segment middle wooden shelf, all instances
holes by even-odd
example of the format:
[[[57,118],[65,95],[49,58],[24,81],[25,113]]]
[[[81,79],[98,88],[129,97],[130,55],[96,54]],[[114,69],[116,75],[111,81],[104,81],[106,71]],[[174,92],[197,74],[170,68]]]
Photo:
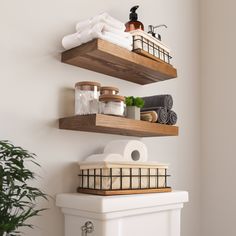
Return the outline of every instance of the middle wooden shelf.
[[[142,137],[146,137],[169,136],[178,136],[178,127],[164,124],[152,123],[145,121],[134,120],[121,117],[99,114],[94,114],[90,115],[78,115],[59,119],[59,128],[62,129],[80,131],[102,133],[116,134],[120,135]]]

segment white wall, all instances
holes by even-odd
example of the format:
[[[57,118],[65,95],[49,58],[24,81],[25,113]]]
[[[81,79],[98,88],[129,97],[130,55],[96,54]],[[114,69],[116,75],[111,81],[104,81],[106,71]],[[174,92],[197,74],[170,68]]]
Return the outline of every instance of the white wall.
[[[199,73],[199,57],[198,0],[148,0],[142,1],[124,0],[114,1],[102,0],[98,1],[86,0],[37,1],[27,0],[16,1],[12,0],[1,0],[0,15],[0,27],[1,31],[0,44],[1,53],[0,62],[0,112],[0,139],[8,139],[36,153],[43,168],[40,173],[41,177],[37,184],[53,197],[58,193],[65,192],[74,192],[78,184],[76,162],[93,153],[101,151],[105,144],[112,139],[122,139],[129,138],[112,135],[58,130],[58,118],[73,114],[73,101],[72,90],[75,83],[84,80],[94,80],[106,85],[118,86],[123,95],[149,95],[161,93],[169,93],[173,94],[175,104],[174,108],[179,114],[180,137],[154,138],[141,139],[147,144],[150,154],[150,159],[170,163],[172,177],[171,184],[175,189],[188,190],[190,194],[190,203],[185,205],[183,212],[182,231],[182,236],[199,236],[199,210],[200,146],[200,127],[199,88],[200,84]],[[168,25],[169,29],[162,32],[163,40],[173,48],[174,64],[178,69],[179,79],[143,86],[141,86],[107,76],[60,63],[60,53],[62,49],[60,43],[62,36],[73,32],[75,23],[79,20],[92,16],[102,11],[108,11],[115,17],[125,22],[128,18],[129,7],[137,3],[141,5],[139,12],[140,19],[144,21],[145,25],[164,23]],[[59,209],[50,200],[48,212],[43,213],[43,217],[35,218],[33,222],[38,227],[33,231],[26,229],[25,236],[63,236],[63,217]]]
[[[234,70],[235,66],[236,40],[236,33],[235,28],[236,16],[235,12],[236,6],[236,2],[232,0],[203,0],[201,3],[201,22],[201,47],[202,51],[201,60],[202,74],[201,86],[202,142],[202,159],[203,187],[201,191],[202,195],[202,219],[203,227],[202,236],[207,236],[211,235],[218,236],[224,235],[231,236],[236,236],[236,230],[235,223],[236,215],[235,211],[236,207],[236,197],[235,182],[236,176],[235,167],[236,163],[235,154],[235,138],[236,124],[235,120],[236,112],[235,105],[236,95],[235,91],[236,85]]]

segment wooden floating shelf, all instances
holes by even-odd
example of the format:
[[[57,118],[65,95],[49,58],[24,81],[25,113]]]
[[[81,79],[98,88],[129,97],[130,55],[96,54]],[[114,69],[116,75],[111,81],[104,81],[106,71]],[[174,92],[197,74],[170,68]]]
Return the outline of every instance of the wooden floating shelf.
[[[175,78],[177,77],[177,72],[175,68],[171,65],[167,63],[163,62],[156,61],[123,48],[106,41],[99,39],[95,39],[95,40],[74,48],[66,51],[62,53],[62,62],[97,72],[115,77],[132,82],[143,85]]]
[[[145,137],[168,136],[178,136],[178,126],[165,125],[156,123],[150,123],[150,122],[134,120],[121,117],[105,115],[101,114],[95,114],[93,115],[80,115],[69,117],[59,119],[59,128],[61,129],[81,131],[89,132],[104,133],[123,135],[128,136]]]

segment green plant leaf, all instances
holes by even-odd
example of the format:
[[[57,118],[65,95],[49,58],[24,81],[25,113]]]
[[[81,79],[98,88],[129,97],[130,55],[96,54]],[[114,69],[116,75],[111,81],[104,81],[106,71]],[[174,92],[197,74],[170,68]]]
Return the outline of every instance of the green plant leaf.
[[[126,106],[133,106],[134,104],[134,97],[132,96],[128,97],[127,98],[126,96],[125,101]]]
[[[35,204],[39,198],[47,199],[47,195],[39,189],[32,186],[28,183],[35,179],[35,173],[26,167],[26,163],[31,162],[33,165],[40,166],[36,161],[36,155],[20,147],[15,146],[8,141],[0,141],[0,236],[2,236],[5,232],[12,236],[18,236],[22,234],[18,230],[19,227],[25,226],[30,227],[34,227],[30,224],[27,224],[27,220],[32,217],[38,216],[40,212],[47,209],[37,209]]]
[[[142,98],[138,97],[134,98],[136,97],[131,96],[130,97],[126,97],[125,100],[126,107],[127,106],[135,106],[141,108],[144,106],[144,100]]]
[[[137,107],[142,108],[144,105],[144,100],[142,98],[138,97],[137,96],[134,100],[134,105]]]

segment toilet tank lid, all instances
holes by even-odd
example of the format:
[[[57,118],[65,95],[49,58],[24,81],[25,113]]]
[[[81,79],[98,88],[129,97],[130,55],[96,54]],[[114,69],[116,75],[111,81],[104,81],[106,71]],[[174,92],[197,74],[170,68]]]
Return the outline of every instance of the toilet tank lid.
[[[188,192],[184,191],[175,191],[171,192],[165,193],[141,194],[130,195],[112,196],[99,196],[86,194],[74,193],[58,194],[56,198],[56,205],[62,208],[67,208],[77,210],[79,210],[96,213],[108,213],[128,210],[144,208],[174,204],[183,203],[188,201]]]

